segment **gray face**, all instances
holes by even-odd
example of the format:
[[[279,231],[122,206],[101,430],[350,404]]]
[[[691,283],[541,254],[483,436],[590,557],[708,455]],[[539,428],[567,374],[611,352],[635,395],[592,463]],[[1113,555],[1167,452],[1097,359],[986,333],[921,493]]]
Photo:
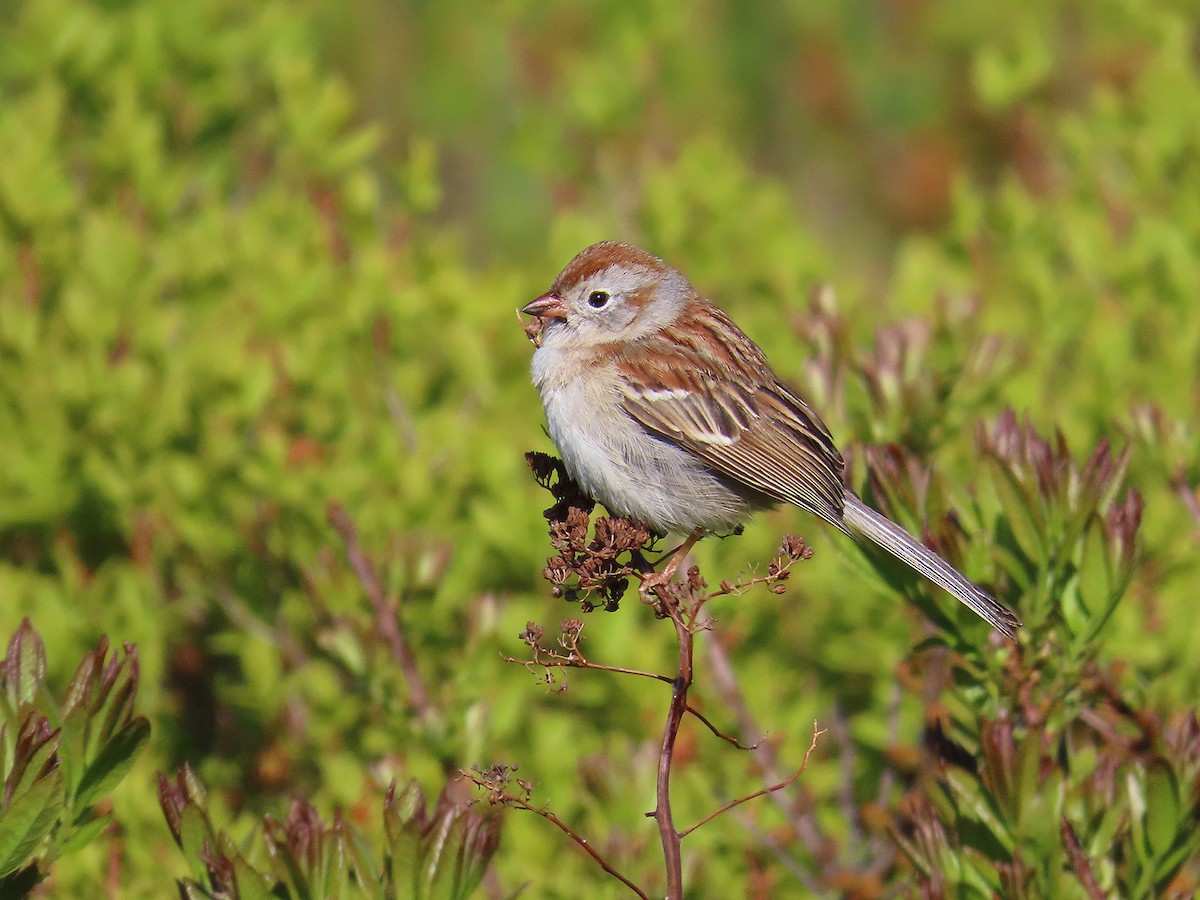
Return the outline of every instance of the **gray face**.
[[[568,309],[567,327],[574,329],[581,337],[594,334],[609,339],[624,332],[635,323],[651,292],[651,280],[646,272],[614,266],[589,278],[564,292],[563,301]]]
[[[591,346],[619,341],[631,341],[669,325],[679,313],[689,289],[685,280],[674,270],[653,270],[645,267],[616,264],[585,278],[576,284],[559,286],[559,293],[567,318],[547,318],[544,339],[549,344]]]

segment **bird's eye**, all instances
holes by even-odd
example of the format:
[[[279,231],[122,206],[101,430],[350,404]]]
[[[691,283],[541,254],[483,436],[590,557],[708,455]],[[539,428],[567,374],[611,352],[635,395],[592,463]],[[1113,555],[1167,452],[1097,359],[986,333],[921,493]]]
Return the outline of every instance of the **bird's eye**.
[[[608,303],[610,296],[608,292],[596,290],[590,293],[587,299],[588,304],[593,308],[598,309],[602,308]]]

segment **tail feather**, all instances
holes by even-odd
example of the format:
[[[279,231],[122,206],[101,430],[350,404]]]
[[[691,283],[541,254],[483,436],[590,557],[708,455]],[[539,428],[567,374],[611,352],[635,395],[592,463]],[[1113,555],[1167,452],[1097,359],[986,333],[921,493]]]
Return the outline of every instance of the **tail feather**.
[[[862,535],[952,594],[961,602],[1007,637],[1015,640],[1015,632],[1022,625],[1013,613],[969,580],[898,525],[864,504],[856,495],[848,491],[845,496],[844,521],[854,535]]]

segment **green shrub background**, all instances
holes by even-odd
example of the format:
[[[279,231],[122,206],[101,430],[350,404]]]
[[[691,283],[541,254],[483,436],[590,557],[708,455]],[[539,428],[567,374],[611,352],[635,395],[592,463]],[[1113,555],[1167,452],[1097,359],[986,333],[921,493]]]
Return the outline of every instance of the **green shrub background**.
[[[973,428],[1011,405],[1082,454],[1104,436],[1132,447],[1129,481],[1145,495],[1143,546],[1132,587],[1096,644],[1099,659],[1124,661],[1122,684],[1152,705],[1192,707],[1200,677],[1200,632],[1193,623],[1200,529],[1185,500],[1200,483],[1200,68],[1195,8],[1185,3],[842,4],[634,3],[400,3],[18,0],[0,7],[0,632],[29,616],[45,638],[53,679],[63,683],[99,634],[138,644],[152,743],[112,798],[118,827],[53,869],[54,894],[88,896],[116,871],[122,897],[165,896],[186,870],[155,802],[153,772],[192,763],[236,835],[296,794],[370,820],[389,777],[418,779],[433,793],[459,766],[517,761],[543,800],[646,878],[657,869],[657,837],[640,815],[652,805],[655,747],[667,694],[622,678],[575,672],[561,696],[502,660],[529,619],[551,626],[571,612],[542,583],[545,497],[526,472],[523,450],[549,448],[514,309],[538,294],[573,253],[598,238],[630,238],[676,264],[731,313],[820,408],[843,445],[900,442],[933,466],[953,497],[968,497],[980,477]],[[861,801],[871,794],[880,761],[920,741],[921,703],[905,694],[896,735],[887,730],[898,665],[923,634],[919,619],[835,536],[792,509],[760,517],[740,539],[703,542],[697,558],[714,581],[766,562],[783,532],[800,532],[817,548],[783,597],[756,593],[720,603],[719,620],[753,710],[798,764],[813,723],[845,710]],[[934,337],[903,362],[925,394],[893,397],[885,417],[862,386],[830,384],[809,361],[823,349],[807,321],[812,297],[833,292],[844,326],[840,354],[870,353],[877,330],[920,319]],[[613,884],[535,817],[509,814],[495,872],[500,884],[539,896],[620,896]],[[417,718],[325,512],[334,499],[350,513],[383,572],[440,714]],[[587,622],[592,658],[652,670],[671,666],[671,634],[636,602]],[[758,784],[745,757],[697,735],[674,785],[685,821]],[[739,896],[763,863],[745,850],[745,832],[712,826],[688,839],[691,875],[715,896]],[[843,754],[823,746],[803,779],[822,824],[838,834]],[[764,832],[779,826],[766,802],[751,814]]]

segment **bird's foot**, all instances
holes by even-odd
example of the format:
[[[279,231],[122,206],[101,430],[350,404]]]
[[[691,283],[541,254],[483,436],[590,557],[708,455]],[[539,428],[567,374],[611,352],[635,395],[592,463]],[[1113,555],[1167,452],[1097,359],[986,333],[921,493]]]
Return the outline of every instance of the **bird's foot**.
[[[681,545],[669,554],[669,561],[660,572],[651,571],[638,574],[641,581],[639,588],[639,599],[654,609],[657,616],[667,617],[662,603],[670,597],[669,587],[676,572],[694,545],[704,534],[703,530],[697,529]]]

